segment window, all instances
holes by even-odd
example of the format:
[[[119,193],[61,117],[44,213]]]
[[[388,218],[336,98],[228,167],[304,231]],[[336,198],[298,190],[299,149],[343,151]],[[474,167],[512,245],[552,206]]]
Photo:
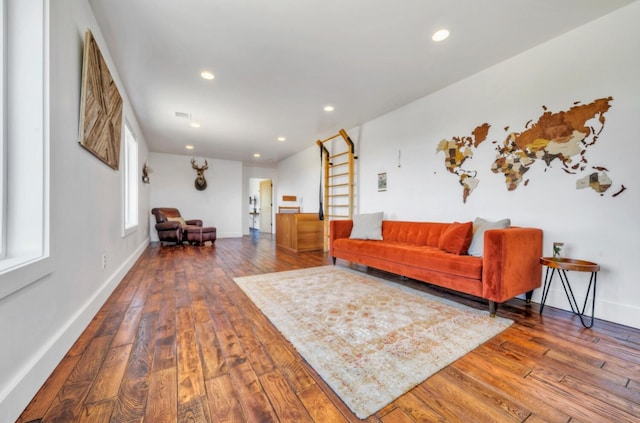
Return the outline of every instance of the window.
[[[0,109],[1,132],[0,159],[0,238],[0,299],[50,273],[52,266],[49,254],[49,164],[48,109],[48,0],[0,0],[2,42],[0,90],[2,94]]]
[[[126,235],[128,231],[138,225],[138,144],[134,134],[131,130],[128,123],[125,120],[124,131],[125,146],[124,151],[124,170],[123,174],[124,196],[124,230]]]

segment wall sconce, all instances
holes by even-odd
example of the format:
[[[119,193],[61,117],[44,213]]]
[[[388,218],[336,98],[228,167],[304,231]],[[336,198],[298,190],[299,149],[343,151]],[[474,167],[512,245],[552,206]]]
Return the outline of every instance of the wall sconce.
[[[142,170],[143,175],[142,176],[142,182],[148,184],[150,183],[149,172],[150,174],[151,170],[148,166],[146,162],[145,163]]]

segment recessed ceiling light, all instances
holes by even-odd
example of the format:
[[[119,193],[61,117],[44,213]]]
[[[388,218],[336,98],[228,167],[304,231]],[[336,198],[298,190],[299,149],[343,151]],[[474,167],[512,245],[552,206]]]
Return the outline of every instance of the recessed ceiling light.
[[[215,77],[216,76],[212,73],[208,71],[202,71],[200,75],[203,79],[208,80],[213,80]]]
[[[190,145],[186,145],[185,148],[189,150],[195,149],[194,148],[194,146],[189,144]]]
[[[329,112],[330,112],[334,111],[334,107],[330,105],[328,105],[324,107],[324,111]]]
[[[193,121],[191,123],[190,121],[190,126],[195,128],[199,128],[201,126],[200,123]]]
[[[442,41],[449,37],[450,33],[449,30],[445,29],[441,29],[437,31],[432,35],[432,40],[437,42]]]
[[[261,157],[260,153],[255,153],[252,155],[256,158],[257,158]]]
[[[278,137],[277,140],[281,142],[287,141],[286,140],[286,138],[281,136],[282,137]]]

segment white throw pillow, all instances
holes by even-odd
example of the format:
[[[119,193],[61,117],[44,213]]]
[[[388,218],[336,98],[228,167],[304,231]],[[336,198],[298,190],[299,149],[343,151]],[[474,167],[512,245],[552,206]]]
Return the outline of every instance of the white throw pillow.
[[[511,223],[509,218],[508,218],[493,222],[480,218],[476,218],[473,227],[473,238],[468,250],[468,255],[482,257],[484,250],[484,232],[489,229],[496,229],[509,228]]]
[[[187,225],[185,219],[182,217],[167,217],[167,221],[171,221],[178,222],[182,225],[180,226],[185,226]]]
[[[361,214],[353,215],[353,227],[350,236],[351,239],[376,240],[383,240],[381,230],[383,216],[383,212],[375,212],[377,213]]]

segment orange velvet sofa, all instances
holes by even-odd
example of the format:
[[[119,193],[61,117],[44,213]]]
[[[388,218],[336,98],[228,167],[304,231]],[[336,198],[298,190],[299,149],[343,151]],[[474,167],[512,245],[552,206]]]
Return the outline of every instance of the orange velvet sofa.
[[[466,255],[466,249],[452,253],[441,249],[441,237],[453,225],[461,225],[456,223],[391,221],[382,220],[382,240],[360,239],[349,239],[353,224],[353,220],[331,220],[330,225],[330,254],[335,265],[337,258],[364,265],[485,299],[489,301],[490,316],[495,316],[498,304],[521,294],[526,294],[526,300],[530,302],[533,290],[540,287],[542,270],[538,260],[542,255],[542,229],[513,227],[503,229],[489,229],[484,232],[484,251],[482,257]]]

